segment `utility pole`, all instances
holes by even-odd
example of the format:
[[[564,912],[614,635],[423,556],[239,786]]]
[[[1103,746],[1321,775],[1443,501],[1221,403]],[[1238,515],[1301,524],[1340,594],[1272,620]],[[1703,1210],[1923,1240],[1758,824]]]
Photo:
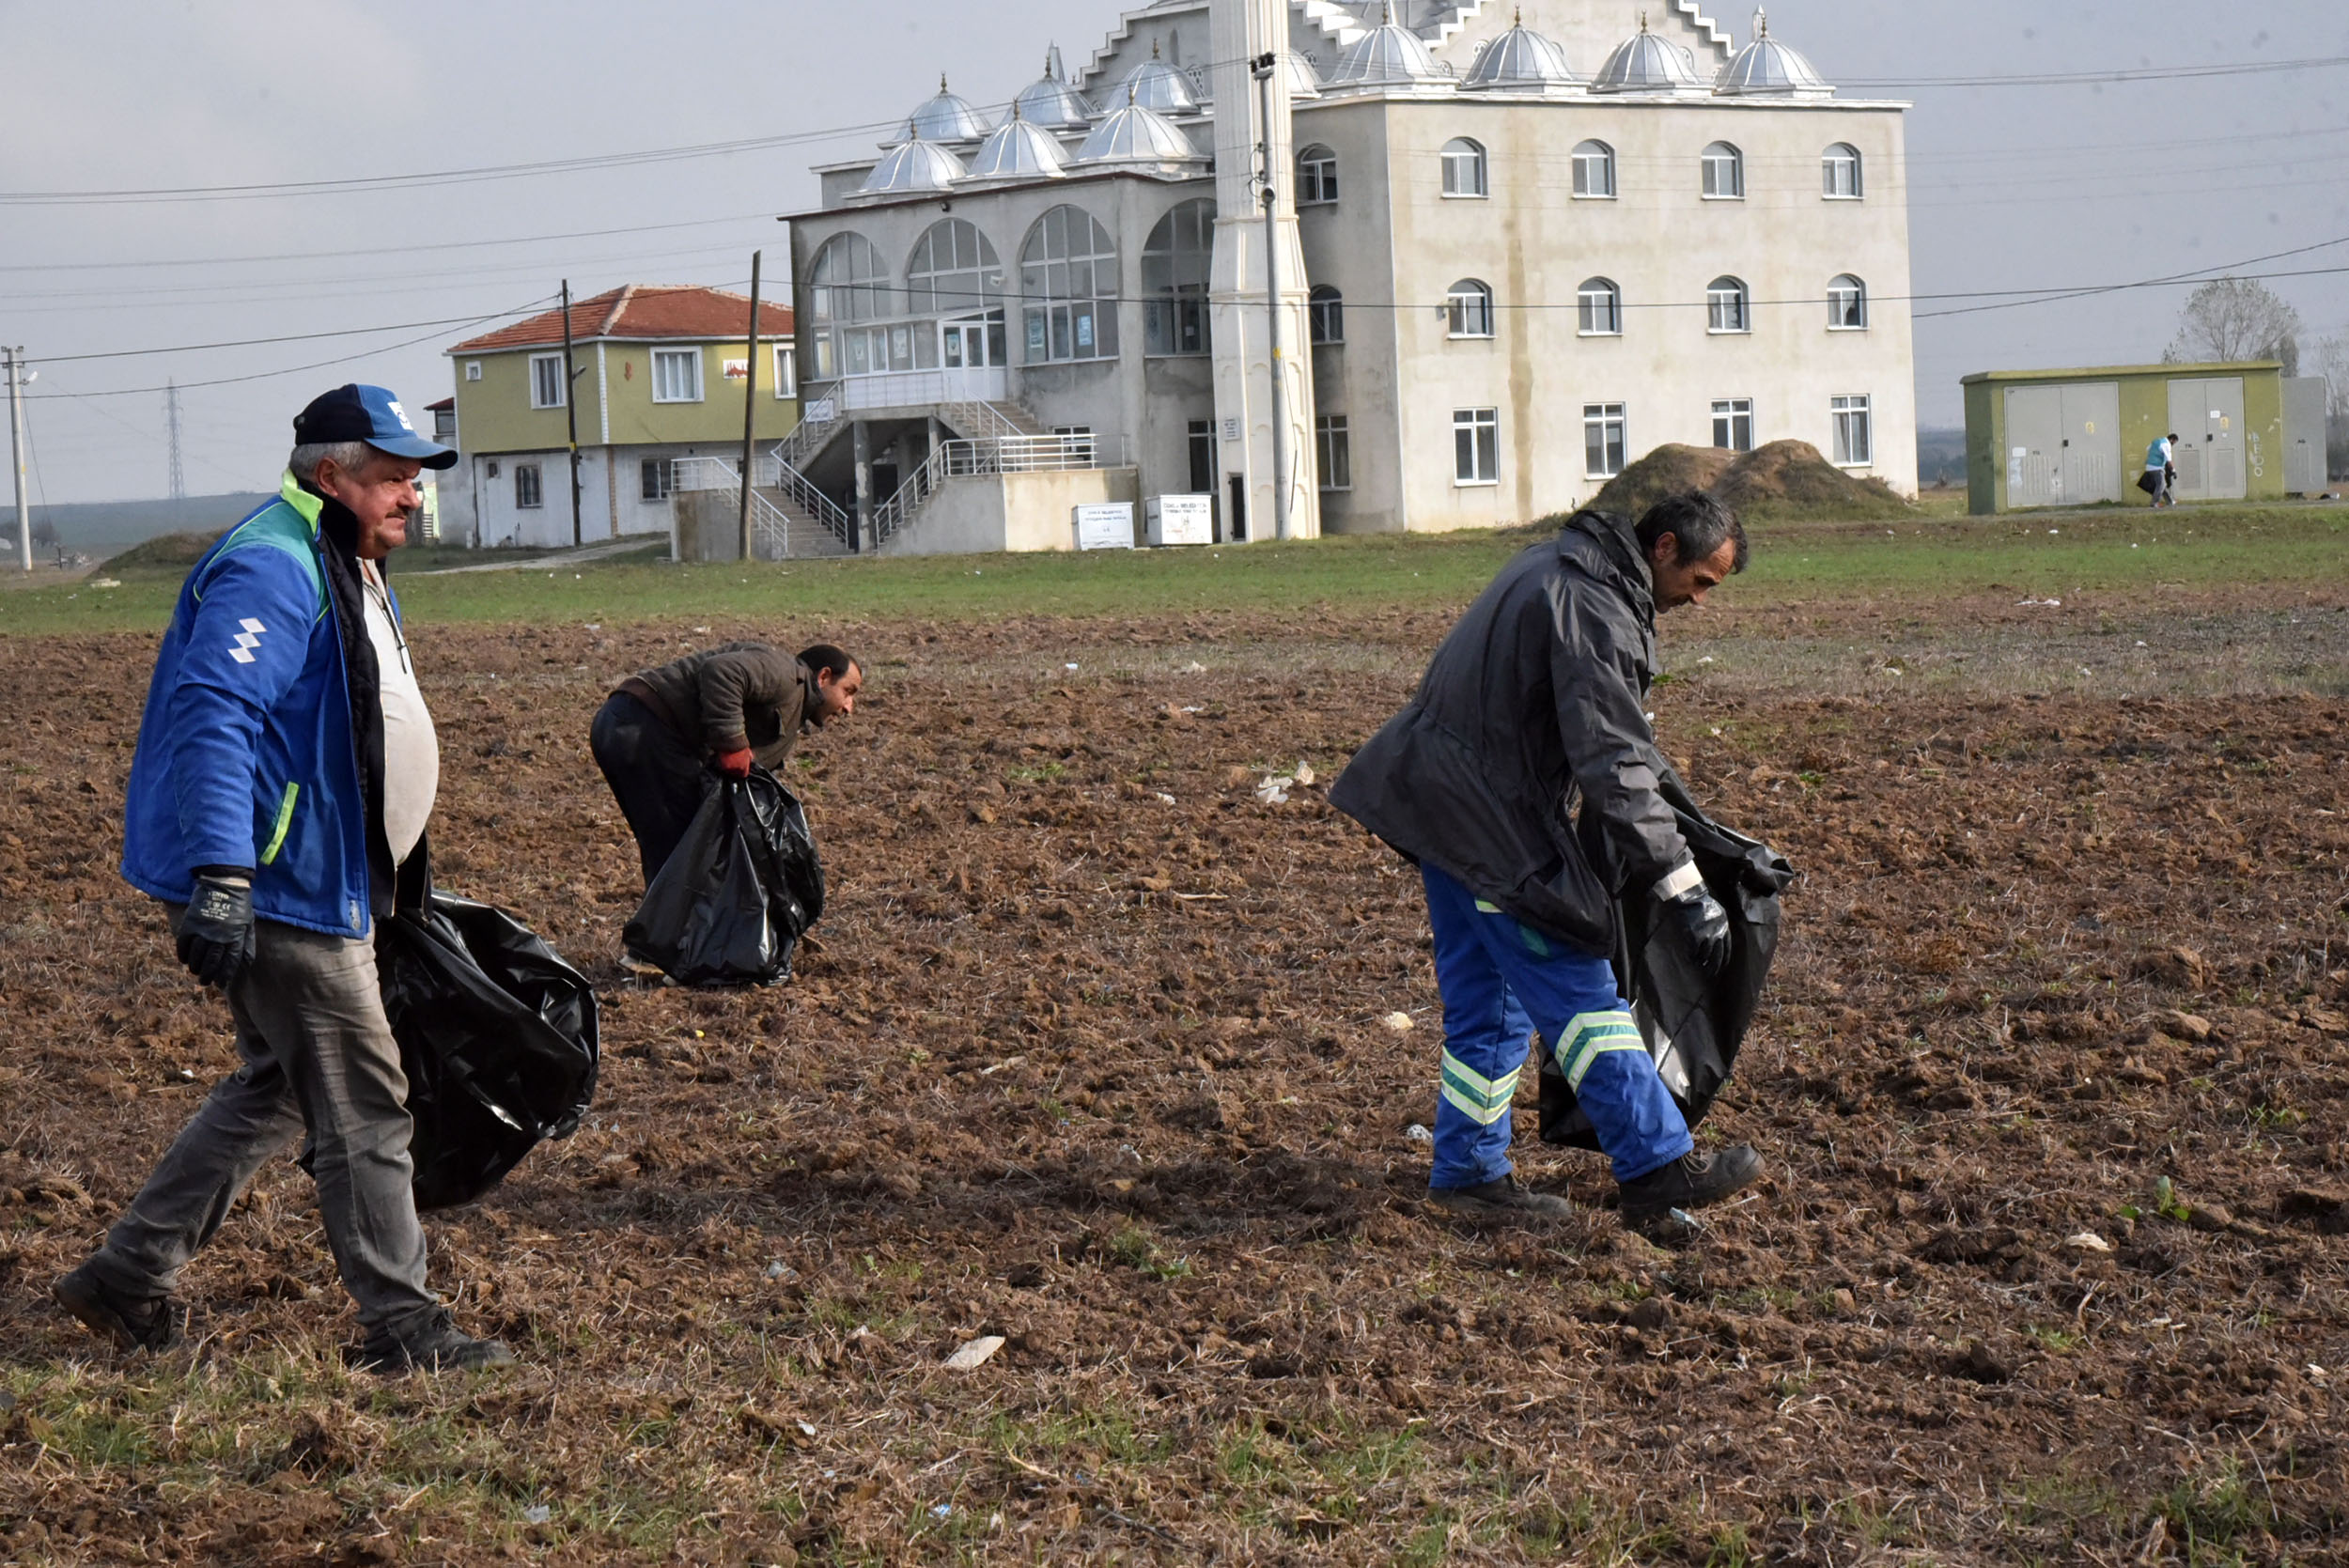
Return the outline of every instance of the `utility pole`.
[[[185,485],[182,460],[180,410],[175,380],[166,380],[166,410],[168,432],[168,493],[173,505],[172,516],[175,522],[180,520],[185,499]]]
[[[24,349],[20,346],[1,352],[6,354],[6,370],[9,395],[12,463],[15,490],[19,567],[29,576],[33,569],[31,533],[25,459],[25,445],[21,374]]]
[[[571,318],[571,296],[568,281],[564,279],[561,287],[565,380],[565,405],[567,416],[571,510],[575,549],[583,543],[583,534],[579,443],[576,412],[576,383],[579,371],[574,367]]]
[[[1263,54],[1251,64],[1260,89],[1264,128],[1262,194],[1264,210],[1268,307],[1275,538],[1285,541],[1290,536],[1285,369],[1283,362],[1281,286],[1279,279],[1279,240],[1272,130],[1273,75],[1281,64],[1278,51]]]
[[[746,563],[753,559],[753,536],[754,437],[758,380],[760,288],[762,251],[754,250],[750,292],[745,412],[740,469],[739,556]]]

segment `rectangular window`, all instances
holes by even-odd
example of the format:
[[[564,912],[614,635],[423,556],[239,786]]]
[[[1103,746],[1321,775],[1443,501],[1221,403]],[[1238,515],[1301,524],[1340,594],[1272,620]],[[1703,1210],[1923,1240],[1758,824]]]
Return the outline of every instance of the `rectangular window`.
[[[1208,305],[1204,286],[1184,285],[1173,289],[1174,297],[1149,301],[1145,313],[1145,353],[1154,356],[1204,355],[1209,352],[1208,329]]]
[[[1455,443],[1455,484],[1462,486],[1492,485],[1498,483],[1498,409],[1455,410],[1454,422]]]
[[[1052,435],[1061,439],[1061,456],[1064,460],[1088,467],[1094,464],[1096,453],[1095,429],[1087,426],[1061,426],[1052,427]]]
[[[641,493],[643,501],[655,502],[666,500],[672,495],[674,488],[674,468],[671,460],[664,458],[646,458],[641,463]]]
[[[1864,467],[1873,465],[1872,396],[1836,396],[1831,401],[1833,427],[1834,462],[1840,466]]]
[[[514,470],[515,504],[519,509],[534,509],[542,506],[541,469],[537,464],[517,464]]]
[[[1350,489],[1350,439],[1347,415],[1317,416],[1315,423],[1316,458],[1319,487],[1324,491]]]
[[[457,413],[453,408],[434,410],[434,440],[444,444],[454,444],[457,440]]]
[[[535,409],[562,408],[565,402],[565,380],[562,356],[558,354],[534,355],[530,361],[531,380],[531,406]]]
[[[1584,404],[1583,412],[1586,451],[1586,474],[1595,478],[1610,478],[1623,472],[1626,465],[1626,405],[1619,403]]]
[[[1212,420],[1191,420],[1188,422],[1187,434],[1190,493],[1211,493],[1215,490],[1215,444]]]
[[[702,378],[702,353],[698,348],[666,349],[657,349],[652,351],[653,398],[655,402],[697,402],[703,399]],[[851,348],[851,369],[857,356]]]
[[[774,395],[777,399],[787,399],[797,396],[796,377],[796,346],[788,344],[774,345],[773,379],[775,390]]]
[[[1752,451],[1754,444],[1754,429],[1752,401],[1749,398],[1716,399],[1712,404],[1713,445],[1717,448],[1739,452]]]
[[[1334,154],[1324,147],[1310,150],[1299,162],[1299,204],[1303,205],[1330,204],[1338,201],[1338,163]]]
[[[477,382],[483,380],[482,365],[477,361],[468,361],[465,365],[465,380],[472,382]]]

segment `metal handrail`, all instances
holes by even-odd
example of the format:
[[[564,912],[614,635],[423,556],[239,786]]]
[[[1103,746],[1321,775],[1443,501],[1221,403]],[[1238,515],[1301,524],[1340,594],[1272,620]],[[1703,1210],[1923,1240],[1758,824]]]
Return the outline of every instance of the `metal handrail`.
[[[949,472],[949,450],[957,443],[942,442],[899,486],[895,493],[872,515],[877,546],[909,524],[923,504],[934,493]]]
[[[778,450],[766,455],[773,469],[772,485],[842,542],[853,546],[855,532],[853,517],[790,462]]]
[[[733,463],[712,455],[672,458],[673,489],[732,492],[739,507],[743,489],[740,474]],[[790,559],[790,516],[767,500],[754,484],[748,492],[752,503],[753,553],[758,555],[757,546],[763,541],[775,547],[773,559]]]
[[[947,458],[949,478],[996,474],[1087,470],[1109,466],[1117,450],[1114,439],[1097,435],[1019,435],[942,442],[940,449]]]

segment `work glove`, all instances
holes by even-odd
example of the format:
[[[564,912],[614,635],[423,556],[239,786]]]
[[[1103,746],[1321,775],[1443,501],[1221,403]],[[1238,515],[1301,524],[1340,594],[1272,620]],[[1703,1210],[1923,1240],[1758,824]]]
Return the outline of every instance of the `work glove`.
[[[1690,955],[1709,977],[1718,977],[1727,967],[1732,955],[1731,933],[1727,912],[1700,879],[1695,884],[1661,900],[1666,914],[1678,928]]]
[[[754,761],[754,752],[747,748],[717,753],[714,758],[715,765],[722,773],[732,779],[744,780],[749,777]]]
[[[250,877],[245,872],[207,867],[196,876],[194,893],[181,917],[177,933],[177,951],[179,960],[200,982],[226,988],[253,960],[257,950]]]

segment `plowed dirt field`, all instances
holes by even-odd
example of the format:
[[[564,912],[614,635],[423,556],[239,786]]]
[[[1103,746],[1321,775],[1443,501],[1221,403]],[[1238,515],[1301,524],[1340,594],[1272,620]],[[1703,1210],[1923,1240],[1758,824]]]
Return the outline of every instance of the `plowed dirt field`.
[[[2298,627],[2255,604],[2180,606],[2180,655],[2071,615],[2060,628],[2007,599],[1910,618],[1872,609],[1672,620],[1658,732],[1717,815],[1778,846],[1802,871],[1765,1018],[1703,1139],[1755,1142],[1773,1175],[1684,1251],[1622,1234],[1596,1157],[1542,1149],[1520,1106],[1521,1172],[1581,1206],[1556,1231],[1477,1233],[1423,1205],[1440,1019],[1415,877],[1322,799],[1350,750],[1402,701],[1448,613],[848,627],[874,675],[857,717],[809,740],[796,771],[832,875],[832,906],[790,986],[746,995],[643,986],[617,963],[635,858],[583,740],[611,679],[725,635],[832,632],[750,625],[416,633],[444,753],[435,856],[443,885],[513,908],[599,982],[608,1063],[593,1119],[476,1206],[429,1219],[435,1284],[525,1363],[481,1378],[381,1382],[340,1368],[353,1327],[299,1170],[273,1164],[186,1281],[198,1343],[153,1361],[106,1354],[47,1300],[231,1058],[225,1008],[177,969],[157,910],[117,878],[122,786],[153,647],[147,637],[0,642],[0,1557],[30,1562],[911,1561],[2339,1561],[2349,1514],[2349,706],[2228,660],[2310,659]],[[1271,804],[1256,785],[1303,762],[1317,777]],[[1007,1343],[973,1372],[941,1363],[985,1335]]]

